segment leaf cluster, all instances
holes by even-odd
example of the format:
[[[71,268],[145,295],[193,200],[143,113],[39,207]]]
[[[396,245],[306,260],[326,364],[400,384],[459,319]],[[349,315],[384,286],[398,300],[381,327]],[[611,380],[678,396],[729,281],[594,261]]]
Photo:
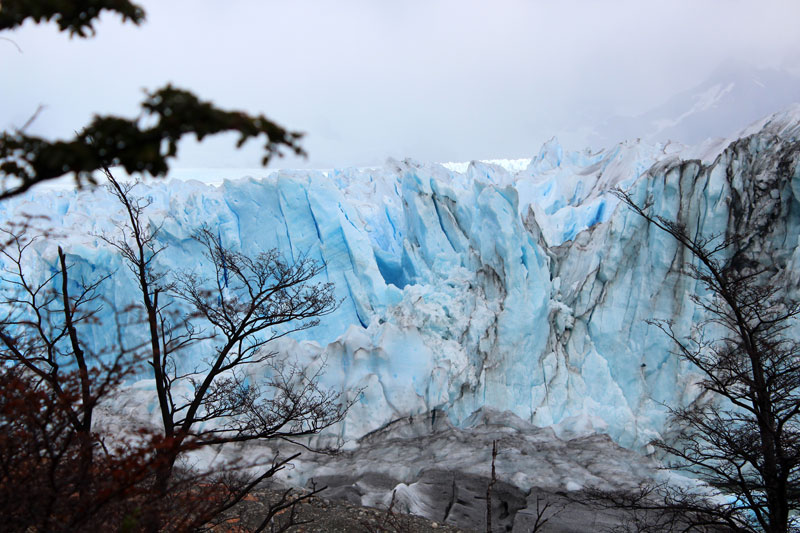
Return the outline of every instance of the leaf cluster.
[[[0,133],[0,200],[19,194],[37,183],[73,173],[77,183],[93,183],[93,173],[112,166],[120,166],[130,174],[138,173],[160,176],[166,175],[169,168],[168,160],[176,156],[178,140],[193,133],[199,141],[210,135],[226,132],[238,132],[237,148],[249,140],[260,137],[264,138],[264,166],[275,155],[281,156],[283,147],[298,155],[305,155],[299,144],[301,134],[288,131],[262,115],[252,116],[244,112],[223,110],[187,91],[169,85],[147,95],[139,117],[131,119],[114,116],[97,116],[71,140],[49,141],[40,137],[28,135],[22,130]]]
[[[68,31],[70,35],[83,38],[95,35],[94,24],[95,20],[100,17],[103,11],[108,11],[120,15],[125,22],[131,22],[137,25],[141,24],[145,18],[145,12],[140,6],[128,0],[3,0],[0,4],[0,30],[12,29],[21,25],[29,19],[36,23],[46,22],[51,20],[55,21],[61,31]]]

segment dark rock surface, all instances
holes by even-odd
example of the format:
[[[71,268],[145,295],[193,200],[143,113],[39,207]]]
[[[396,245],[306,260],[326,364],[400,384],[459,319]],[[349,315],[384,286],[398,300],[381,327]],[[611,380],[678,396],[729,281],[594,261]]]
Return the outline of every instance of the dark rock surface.
[[[290,526],[288,531],[300,533],[426,533],[430,532],[443,533],[472,533],[473,530],[457,527],[421,517],[378,508],[354,505],[343,499],[324,497],[319,495],[308,499],[297,505],[292,520],[296,525]],[[233,511],[230,520],[220,529],[226,533],[238,533],[252,530],[262,521],[270,504],[279,500],[282,492],[273,490],[262,490],[254,492],[246,501],[239,504]],[[275,527],[288,524],[290,519],[290,511],[285,511],[275,519]]]
[[[486,409],[477,413],[467,428],[452,427],[445,417],[421,416],[399,420],[361,439],[357,447],[332,455],[313,454],[306,450],[280,482],[305,489],[327,487],[322,494],[328,512],[346,521],[354,509],[362,509],[365,516],[376,517],[391,504],[394,513],[413,515],[426,519],[417,523],[415,531],[434,531],[432,523],[465,531],[486,531],[486,496],[491,477],[491,451],[493,442],[497,441],[496,480],[492,490],[492,531],[530,532],[535,531],[572,533],[607,530],[625,519],[619,512],[597,510],[581,502],[584,489],[630,490],[653,478],[657,462],[617,445],[606,435],[593,433],[556,436],[552,429],[536,427],[510,414]],[[334,527],[329,519],[324,526],[313,527]],[[338,531],[334,529],[313,529],[317,531]]]
[[[486,530],[484,479],[472,479],[473,492],[462,491],[447,512],[447,519],[439,520],[400,512],[393,506],[392,510],[356,505],[341,496],[349,493],[337,491],[335,487],[297,505],[294,520],[297,525],[291,526],[288,531],[313,533],[377,532],[398,533],[461,533],[482,532]],[[624,522],[625,516],[617,511],[596,509],[580,502],[580,495],[567,496],[534,489],[525,497],[512,487],[510,491],[498,490],[493,493],[493,532],[532,533],[579,533],[608,531]],[[278,500],[282,492],[271,490],[259,490],[235,509],[226,525],[229,532],[247,531],[257,526],[263,518],[270,503]],[[276,525],[286,524],[290,513],[285,511],[277,518]],[[435,498],[436,483],[431,483],[432,494]],[[435,480],[439,474],[432,474],[428,479]],[[430,510],[437,511],[436,506],[432,504]],[[460,498],[473,497],[476,501]],[[481,489],[484,496],[478,496]]]

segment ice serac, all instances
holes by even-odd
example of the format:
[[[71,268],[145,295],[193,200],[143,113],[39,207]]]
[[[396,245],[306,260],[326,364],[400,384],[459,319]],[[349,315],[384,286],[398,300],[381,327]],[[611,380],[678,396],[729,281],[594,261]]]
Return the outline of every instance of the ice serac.
[[[320,280],[333,282],[342,304],[315,327],[279,340],[274,347],[309,365],[327,364],[322,380],[327,386],[348,391],[364,390],[337,435],[347,442],[407,415],[440,412],[458,427],[481,407],[510,412],[536,426],[552,426],[559,436],[600,431],[626,447],[640,448],[665,429],[666,405],[682,405],[694,399],[693,372],[672,355],[668,340],[645,320],[657,317],[672,320],[679,335],[704,317],[687,296],[700,289],[678,271],[688,258],[675,243],[620,204],[610,191],[620,186],[664,217],[680,220],[691,231],[723,235],[744,227],[751,237],[744,242],[794,295],[800,282],[800,216],[799,107],[765,120],[727,142],[691,147],[625,142],[603,152],[568,152],[551,139],[529,163],[474,162],[466,166],[390,161],[382,168],[274,172],[267,178],[224,182],[219,188],[195,182],[157,182],[134,189],[151,200],[149,217],[162,225],[161,239],[169,246],[161,257],[165,272],[205,268],[190,234],[204,223],[225,243],[250,254],[277,247],[287,258],[311,257],[325,267]],[[101,189],[87,192],[34,192],[0,205],[0,218],[7,222],[24,214],[46,214],[80,272],[87,276],[110,268],[125,276],[119,260],[95,235],[111,231],[122,216],[107,192]],[[32,268],[44,274],[54,262],[55,243],[40,242]],[[136,298],[131,284],[119,281],[107,285],[110,299],[120,307]]]
[[[692,259],[672,240],[627,209],[621,208],[608,221],[578,236],[575,241],[555,249],[554,279],[560,279],[560,300],[570,312],[573,327],[554,336],[555,350],[580,371],[567,373],[575,382],[567,387],[577,391],[572,397],[589,412],[606,412],[602,419],[613,421],[608,431],[623,445],[642,444],[664,426],[666,412],[659,405],[684,405],[693,399],[692,371],[671,354],[668,339],[657,329],[646,324],[646,319],[657,318],[671,320],[678,335],[687,335],[692,325],[705,319],[701,311],[688,297],[692,294],[704,295],[700,286],[679,272],[683,264]],[[738,230],[748,237],[737,245],[753,252],[789,294],[797,294],[797,274],[792,262],[797,253],[800,206],[796,192],[799,173],[797,107],[791,113],[768,120],[758,132],[733,141],[711,161],[671,157],[657,163],[628,188],[639,205],[651,204],[654,214],[683,223],[691,234],[718,235],[722,238]],[[599,400],[605,407],[589,405]]]

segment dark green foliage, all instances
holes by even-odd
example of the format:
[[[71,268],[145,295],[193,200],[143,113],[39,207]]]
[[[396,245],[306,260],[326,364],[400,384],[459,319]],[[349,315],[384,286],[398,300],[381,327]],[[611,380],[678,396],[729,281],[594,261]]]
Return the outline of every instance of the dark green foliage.
[[[193,133],[200,140],[209,135],[225,132],[239,132],[238,148],[248,140],[263,135],[265,139],[263,165],[267,164],[274,154],[280,156],[282,147],[298,155],[305,155],[299,144],[301,134],[287,130],[261,115],[253,116],[243,112],[222,110],[186,91],[168,85],[148,95],[142,106],[142,115],[132,120],[114,116],[97,116],[71,140],[51,141],[24,133],[27,127],[0,133],[0,200],[22,193],[37,183],[70,174],[74,175],[77,184],[93,183],[93,173],[111,166],[122,166],[129,174],[138,173],[163,176],[169,171],[168,159],[176,156],[178,141],[185,135]],[[60,30],[83,38],[94,35],[94,23],[103,10],[114,12],[137,25],[144,21],[145,14],[142,8],[128,0],[0,0],[0,31],[15,28],[31,18],[35,23],[52,20],[58,24]]]
[[[70,35],[84,38],[95,34],[93,24],[104,10],[119,14],[124,21],[130,21],[137,25],[145,20],[145,12],[141,7],[127,0],[1,0],[0,5],[0,30],[11,29],[21,25],[29,18],[36,23],[53,20],[59,27],[60,31],[69,31]]]
[[[301,134],[288,131],[262,115],[253,116],[237,111],[226,111],[216,108],[212,103],[202,101],[190,92],[169,85],[148,95],[143,103],[141,116],[133,120],[112,116],[98,116],[72,140],[51,142],[38,137],[26,135],[23,131],[7,132],[0,135],[0,199],[13,196],[26,190],[36,183],[72,173],[79,183],[92,182],[92,172],[111,166],[121,166],[129,173],[147,173],[153,176],[164,176],[168,170],[168,159],[176,155],[178,141],[185,135],[194,133],[199,141],[208,135],[230,131],[239,133],[237,147],[241,147],[249,138],[265,137],[263,164],[267,164],[273,155],[282,155],[280,150],[282,146],[299,155],[305,155],[299,144]]]

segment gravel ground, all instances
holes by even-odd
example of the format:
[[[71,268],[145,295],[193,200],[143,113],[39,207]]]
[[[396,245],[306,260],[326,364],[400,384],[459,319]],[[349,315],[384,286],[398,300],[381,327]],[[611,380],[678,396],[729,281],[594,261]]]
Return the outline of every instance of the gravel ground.
[[[376,533],[380,532],[393,533],[473,533],[472,531],[458,528],[448,524],[443,524],[417,516],[392,512],[382,509],[356,506],[343,501],[331,500],[316,495],[297,505],[294,520],[297,525],[291,526],[287,531],[301,533]],[[219,531],[227,533],[243,533],[252,531],[265,516],[269,504],[279,501],[282,493],[271,490],[255,491],[232,512],[232,516]],[[291,513],[287,510],[282,512],[278,518],[279,523],[285,524]]]

